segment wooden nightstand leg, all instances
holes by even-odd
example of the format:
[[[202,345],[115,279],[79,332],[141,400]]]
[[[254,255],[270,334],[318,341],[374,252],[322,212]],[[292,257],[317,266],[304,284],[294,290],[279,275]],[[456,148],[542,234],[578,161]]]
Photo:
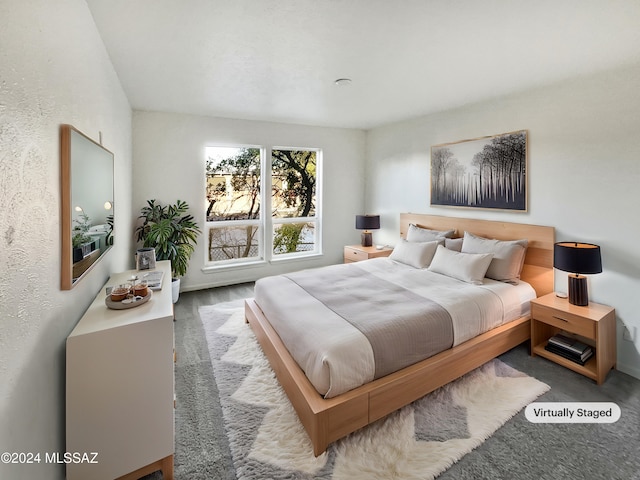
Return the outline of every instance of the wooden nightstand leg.
[[[171,455],[161,460],[162,468],[161,468],[163,475],[163,480],[174,480],[174,455]]]
[[[174,480],[174,456],[170,455],[161,459],[135,471],[118,478],[117,480],[138,480],[142,477],[159,470],[162,471],[163,480]]]

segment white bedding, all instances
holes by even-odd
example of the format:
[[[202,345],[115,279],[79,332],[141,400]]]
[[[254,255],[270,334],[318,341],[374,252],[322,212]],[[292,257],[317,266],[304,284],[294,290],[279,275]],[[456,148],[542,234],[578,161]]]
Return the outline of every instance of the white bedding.
[[[372,348],[367,339],[361,332],[285,276],[276,276],[260,279],[255,286],[255,300],[279,335],[291,354],[319,393],[328,398],[338,395],[373,380],[375,368]],[[452,318],[454,335],[454,346],[502,324],[516,319],[528,313],[530,300],[536,297],[533,287],[522,281],[516,285],[485,279],[484,285],[472,285],[447,276],[408,266],[386,258],[378,258],[354,264],[370,273],[436,302],[448,311]]]

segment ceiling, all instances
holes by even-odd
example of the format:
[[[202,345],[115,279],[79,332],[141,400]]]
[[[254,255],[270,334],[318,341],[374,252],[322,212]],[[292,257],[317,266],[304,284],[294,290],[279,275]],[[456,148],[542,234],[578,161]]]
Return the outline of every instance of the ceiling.
[[[172,0],[86,0],[133,109],[176,112],[243,119],[366,129],[578,76],[640,62],[640,0]],[[351,78],[349,86],[334,85],[336,78]]]

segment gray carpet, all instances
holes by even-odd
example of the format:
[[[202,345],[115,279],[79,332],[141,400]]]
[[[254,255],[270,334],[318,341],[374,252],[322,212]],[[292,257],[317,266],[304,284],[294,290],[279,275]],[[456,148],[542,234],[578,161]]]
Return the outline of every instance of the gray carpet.
[[[530,358],[526,343],[499,357],[503,362],[551,386],[551,391],[537,400],[565,402],[608,401],[617,403],[622,411],[622,418],[614,424],[533,424],[527,421],[522,412],[510,420],[484,443],[438,477],[442,479],[470,480],[483,479],[584,479],[640,480],[640,381],[618,371],[610,372],[604,384],[598,387],[593,381],[541,358]],[[175,475],[176,480],[218,480],[236,478],[222,419],[222,413],[203,329],[197,311],[198,307],[252,296],[252,284],[183,293],[176,307],[175,329],[177,357],[176,372],[176,393],[177,397]],[[144,480],[158,480],[163,477],[157,472]]]

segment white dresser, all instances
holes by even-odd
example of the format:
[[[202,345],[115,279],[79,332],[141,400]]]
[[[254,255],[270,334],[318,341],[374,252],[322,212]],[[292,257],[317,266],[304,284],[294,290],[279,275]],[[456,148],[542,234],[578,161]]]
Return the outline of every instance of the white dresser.
[[[163,479],[173,479],[174,427],[174,350],[173,307],[171,295],[171,270],[169,261],[159,261],[156,269],[164,271],[162,289],[153,291],[151,299],[145,304],[127,310],[110,310],[105,305],[105,287],[122,283],[134,274],[135,270],[113,275],[66,340],[66,455],[87,453],[89,461],[97,453],[93,464],[87,461],[67,463],[67,480],[111,480],[123,477],[129,479],[137,478],[153,471],[163,469]]]

